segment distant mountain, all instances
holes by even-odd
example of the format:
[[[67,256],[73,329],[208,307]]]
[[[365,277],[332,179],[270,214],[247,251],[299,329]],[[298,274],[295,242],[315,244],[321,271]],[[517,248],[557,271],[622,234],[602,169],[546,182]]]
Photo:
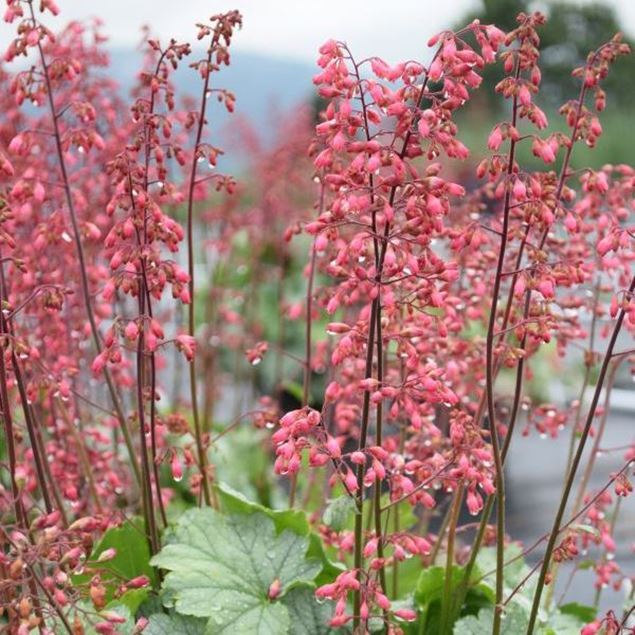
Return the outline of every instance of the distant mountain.
[[[316,71],[316,67],[300,61],[288,60],[236,50],[232,52],[231,66],[223,68],[214,78],[218,86],[231,90],[236,96],[236,114],[245,116],[259,131],[265,140],[269,139],[267,132],[270,126],[270,119],[273,111],[287,111],[295,105],[308,102],[316,92],[311,80]],[[110,52],[111,56],[111,76],[121,85],[123,95],[128,94],[135,81],[135,75],[141,67],[141,54],[133,49],[111,48]],[[189,62],[203,58],[203,52],[195,50],[173,76],[180,95],[187,94],[197,97],[201,90],[201,80],[198,74],[188,66]],[[210,113],[217,129],[224,127],[230,117],[222,107],[215,107]]]

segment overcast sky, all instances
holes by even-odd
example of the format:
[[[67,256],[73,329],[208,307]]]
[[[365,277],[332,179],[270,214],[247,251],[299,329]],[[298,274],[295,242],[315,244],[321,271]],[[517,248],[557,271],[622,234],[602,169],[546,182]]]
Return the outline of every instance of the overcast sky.
[[[163,40],[172,36],[184,40],[192,40],[193,24],[215,12],[238,8],[244,15],[244,28],[236,37],[234,48],[314,62],[318,45],[329,38],[346,40],[358,57],[377,54],[391,61],[420,57],[430,35],[450,25],[468,9],[480,5],[477,0],[232,0],[228,2],[216,0],[57,0],[63,12],[57,21],[84,18],[96,13],[105,20],[106,31],[114,45],[135,45],[139,40],[139,27],[143,24],[151,24],[154,32]],[[635,34],[635,0],[606,0],[618,11],[625,30]],[[3,24],[0,30],[0,37],[5,44],[11,31]]]

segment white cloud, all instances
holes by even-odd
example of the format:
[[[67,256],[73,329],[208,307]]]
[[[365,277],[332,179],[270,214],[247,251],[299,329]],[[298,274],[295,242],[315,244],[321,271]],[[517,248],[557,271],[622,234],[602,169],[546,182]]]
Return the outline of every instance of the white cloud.
[[[141,24],[150,24],[163,41],[173,36],[183,40],[191,40],[194,32],[194,23],[214,13],[237,7],[243,12],[245,19],[244,30],[236,36],[235,48],[312,61],[316,58],[317,47],[328,38],[345,39],[357,56],[380,55],[390,61],[422,57],[425,53],[425,43],[430,35],[451,25],[468,9],[478,6],[478,0],[226,0],[222,2],[205,0],[58,0],[63,13],[56,23],[71,19],[80,19],[96,14],[104,19],[106,32],[115,45],[132,45],[139,41]],[[609,4],[617,9],[626,29],[635,32],[635,3],[631,0],[609,0]],[[7,42],[12,29],[3,24],[0,33],[0,42]]]

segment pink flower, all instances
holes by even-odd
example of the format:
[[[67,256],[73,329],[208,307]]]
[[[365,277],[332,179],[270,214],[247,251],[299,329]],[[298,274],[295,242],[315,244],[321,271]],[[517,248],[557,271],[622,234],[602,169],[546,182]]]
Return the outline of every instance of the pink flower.
[[[178,350],[184,354],[187,360],[191,362],[194,358],[194,354],[196,349],[196,341],[194,337],[184,334],[182,334],[177,336],[175,340],[176,344]]]

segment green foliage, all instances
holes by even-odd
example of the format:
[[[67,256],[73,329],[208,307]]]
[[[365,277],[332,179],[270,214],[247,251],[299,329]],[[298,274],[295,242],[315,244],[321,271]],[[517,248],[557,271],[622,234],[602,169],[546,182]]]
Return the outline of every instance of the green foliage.
[[[440,566],[434,566],[424,569],[420,574],[414,594],[415,601],[420,610],[420,621],[425,633],[439,633],[441,629],[441,616],[443,608],[443,602],[447,600],[453,603],[465,576],[465,568],[454,565],[451,571],[450,596],[445,599],[445,568]],[[460,615],[476,615],[481,608],[492,605],[495,595],[493,590],[488,584],[476,582],[481,573],[475,567],[471,580],[472,584],[467,590],[463,606],[458,607]],[[448,608],[449,612],[454,608],[452,604]]]
[[[221,437],[213,447],[213,462],[216,468],[218,479],[249,499],[254,500],[269,508],[273,508],[283,505],[283,493],[273,478],[270,466],[270,459],[263,443],[263,438],[268,431],[258,431],[246,424],[242,427],[235,428],[230,434]],[[249,457],[249,461],[244,460],[245,455]]]
[[[170,615],[159,613],[151,616],[148,625],[144,631],[144,635],[204,635],[206,626],[206,620],[194,617],[181,615],[175,613]]]
[[[574,68],[584,64],[588,53],[596,49],[621,29],[615,10],[604,2],[593,2],[585,3],[553,0],[537,4],[529,0],[481,0],[481,5],[457,22],[457,27],[461,27],[478,17],[482,23],[495,24],[504,30],[509,31],[517,26],[516,17],[521,11],[527,13],[537,9],[543,11],[548,19],[545,25],[538,30],[541,40],[541,58],[540,65],[542,73],[541,105],[558,108],[564,101],[577,97],[579,90],[579,81],[570,75]],[[612,102],[621,107],[629,106],[635,86],[635,58],[627,56],[615,63],[603,85]],[[493,106],[500,109],[503,101],[493,90],[501,75],[500,67],[485,69],[483,87],[478,93],[491,97]]]
[[[223,513],[208,509],[191,509],[185,512],[167,538],[167,544],[152,561],[153,565],[168,571],[163,583],[161,596],[164,605],[173,611],[169,614],[150,615],[150,635],[176,634],[191,635],[219,633],[323,635],[334,631],[327,626],[332,609],[332,603],[318,604],[313,595],[315,585],[331,581],[341,570],[326,558],[321,541],[311,530],[305,514],[294,510],[271,510],[227,486],[216,487]],[[270,599],[271,584],[280,584],[279,593]]]
[[[312,529],[304,512],[295,510],[272,510],[226,485],[216,485],[222,511],[193,508],[182,513],[175,526],[166,532],[162,551],[150,561],[148,545],[136,521],[108,531],[91,556],[90,565],[105,549],[116,548],[117,556],[108,563],[109,572],[103,575],[108,591],[106,611],[115,611],[127,619],[120,632],[132,632],[136,616],[148,616],[147,635],[213,635],[217,634],[296,635],[331,635],[347,633],[348,629],[333,629],[328,625],[334,603],[316,601],[314,594],[316,586],[331,582],[344,568],[328,559],[321,539]],[[406,635],[440,635],[442,612],[449,616],[448,626],[458,635],[484,635],[491,632],[494,612],[494,572],[496,561],[494,548],[481,548],[467,588],[463,589],[465,567],[452,566],[448,597],[444,566],[423,567],[422,559],[412,558],[399,564],[399,598],[393,601],[393,607],[414,607],[419,612],[417,621],[401,625]],[[595,618],[595,609],[572,602],[541,616],[537,635],[577,635],[581,627]],[[505,608],[501,634],[510,635],[525,631],[534,587],[530,583],[522,586]],[[504,582],[506,597],[520,585],[529,571],[519,546],[507,546]],[[324,522],[341,531],[351,524],[356,511],[346,495],[331,500],[324,513]],[[146,574],[156,586],[157,578],[153,566],[166,571],[159,598],[148,589],[131,590],[118,599],[113,596],[121,580]],[[92,610],[88,601],[81,602],[86,633],[95,633],[93,624],[103,618]],[[401,524],[411,526],[417,520],[410,510],[402,510]],[[90,581],[90,572],[76,577],[78,584]],[[381,631],[382,623],[370,623],[371,632]],[[386,570],[389,581],[393,570]]]
[[[528,623],[531,604],[535,588],[535,583],[529,582],[523,583],[530,570],[522,557],[522,550],[518,545],[512,544],[506,547],[505,559],[508,563],[503,572],[504,596],[508,597],[520,585],[518,592],[505,608],[503,616],[501,634],[508,635],[525,632]],[[578,635],[582,626],[595,619],[596,611],[593,607],[588,607],[574,602],[552,610],[548,615],[542,612],[540,620],[545,624],[536,630],[536,635]],[[484,633],[491,633],[494,613],[493,606],[486,606],[477,613],[463,617],[455,623],[454,630],[455,635],[480,635]],[[496,553],[494,548],[487,547],[480,550],[477,559],[477,566],[485,574],[480,574],[484,582],[493,590],[496,565]]]
[[[503,580],[504,588],[507,592],[511,592],[516,586],[520,584],[529,572],[529,568],[522,557],[522,550],[520,546],[513,543],[505,547],[505,561],[509,563],[504,569],[503,574]],[[481,547],[478,554],[476,561],[477,568],[482,572],[479,576],[485,576],[484,581],[492,587],[494,587],[495,581],[496,559],[496,549],[493,547]]]
[[[343,632],[341,629],[332,629],[328,625],[334,607],[331,602],[318,603],[315,599],[311,588],[304,586],[292,589],[282,601],[288,610],[290,619],[289,635],[326,635]]]
[[[471,615],[464,617],[455,623],[453,633],[456,635],[491,635],[494,615],[494,607],[487,607],[480,611],[477,616]],[[528,611],[514,601],[506,610],[503,616],[501,630],[501,635],[517,635],[526,631],[528,620]]]
[[[596,617],[594,608],[577,605],[578,609],[573,613],[567,613],[562,610],[555,610],[548,615],[543,615],[544,625],[538,626],[535,631],[536,635],[579,635],[581,628]],[[528,626],[531,603],[529,599],[521,595],[506,606],[503,614],[501,635],[514,635],[525,632]],[[472,615],[464,617],[455,623],[454,630],[454,635],[491,635],[494,613],[494,607],[487,607],[479,612],[477,616]]]
[[[309,543],[307,557],[318,560],[322,564],[322,569],[314,581],[318,585],[329,582],[344,570],[342,566],[329,560],[321,540],[318,535],[312,532],[305,513],[297,510],[273,510],[249,500],[242,494],[221,483],[218,487],[219,499],[225,513],[249,514],[259,512],[265,514],[272,519],[278,533],[289,529],[300,535],[308,537]]]
[[[328,503],[322,517],[324,523],[332,529],[338,532],[350,527],[351,523],[354,523],[354,517],[356,510],[356,503],[349,495],[342,495],[328,501]]]
[[[108,530],[94,548],[87,562],[87,572],[72,577],[75,585],[89,584],[92,575],[91,568],[99,569],[101,573],[101,579],[106,589],[106,602],[110,602],[114,599],[115,591],[121,583],[141,575],[147,576],[152,586],[156,586],[157,578],[155,570],[150,564],[150,552],[148,543],[143,530],[143,522],[139,519],[132,519],[119,526]],[[125,605],[134,613],[148,594],[148,589],[129,590],[118,602]],[[112,548],[116,550],[116,557],[103,563],[97,562],[102,552]]]

